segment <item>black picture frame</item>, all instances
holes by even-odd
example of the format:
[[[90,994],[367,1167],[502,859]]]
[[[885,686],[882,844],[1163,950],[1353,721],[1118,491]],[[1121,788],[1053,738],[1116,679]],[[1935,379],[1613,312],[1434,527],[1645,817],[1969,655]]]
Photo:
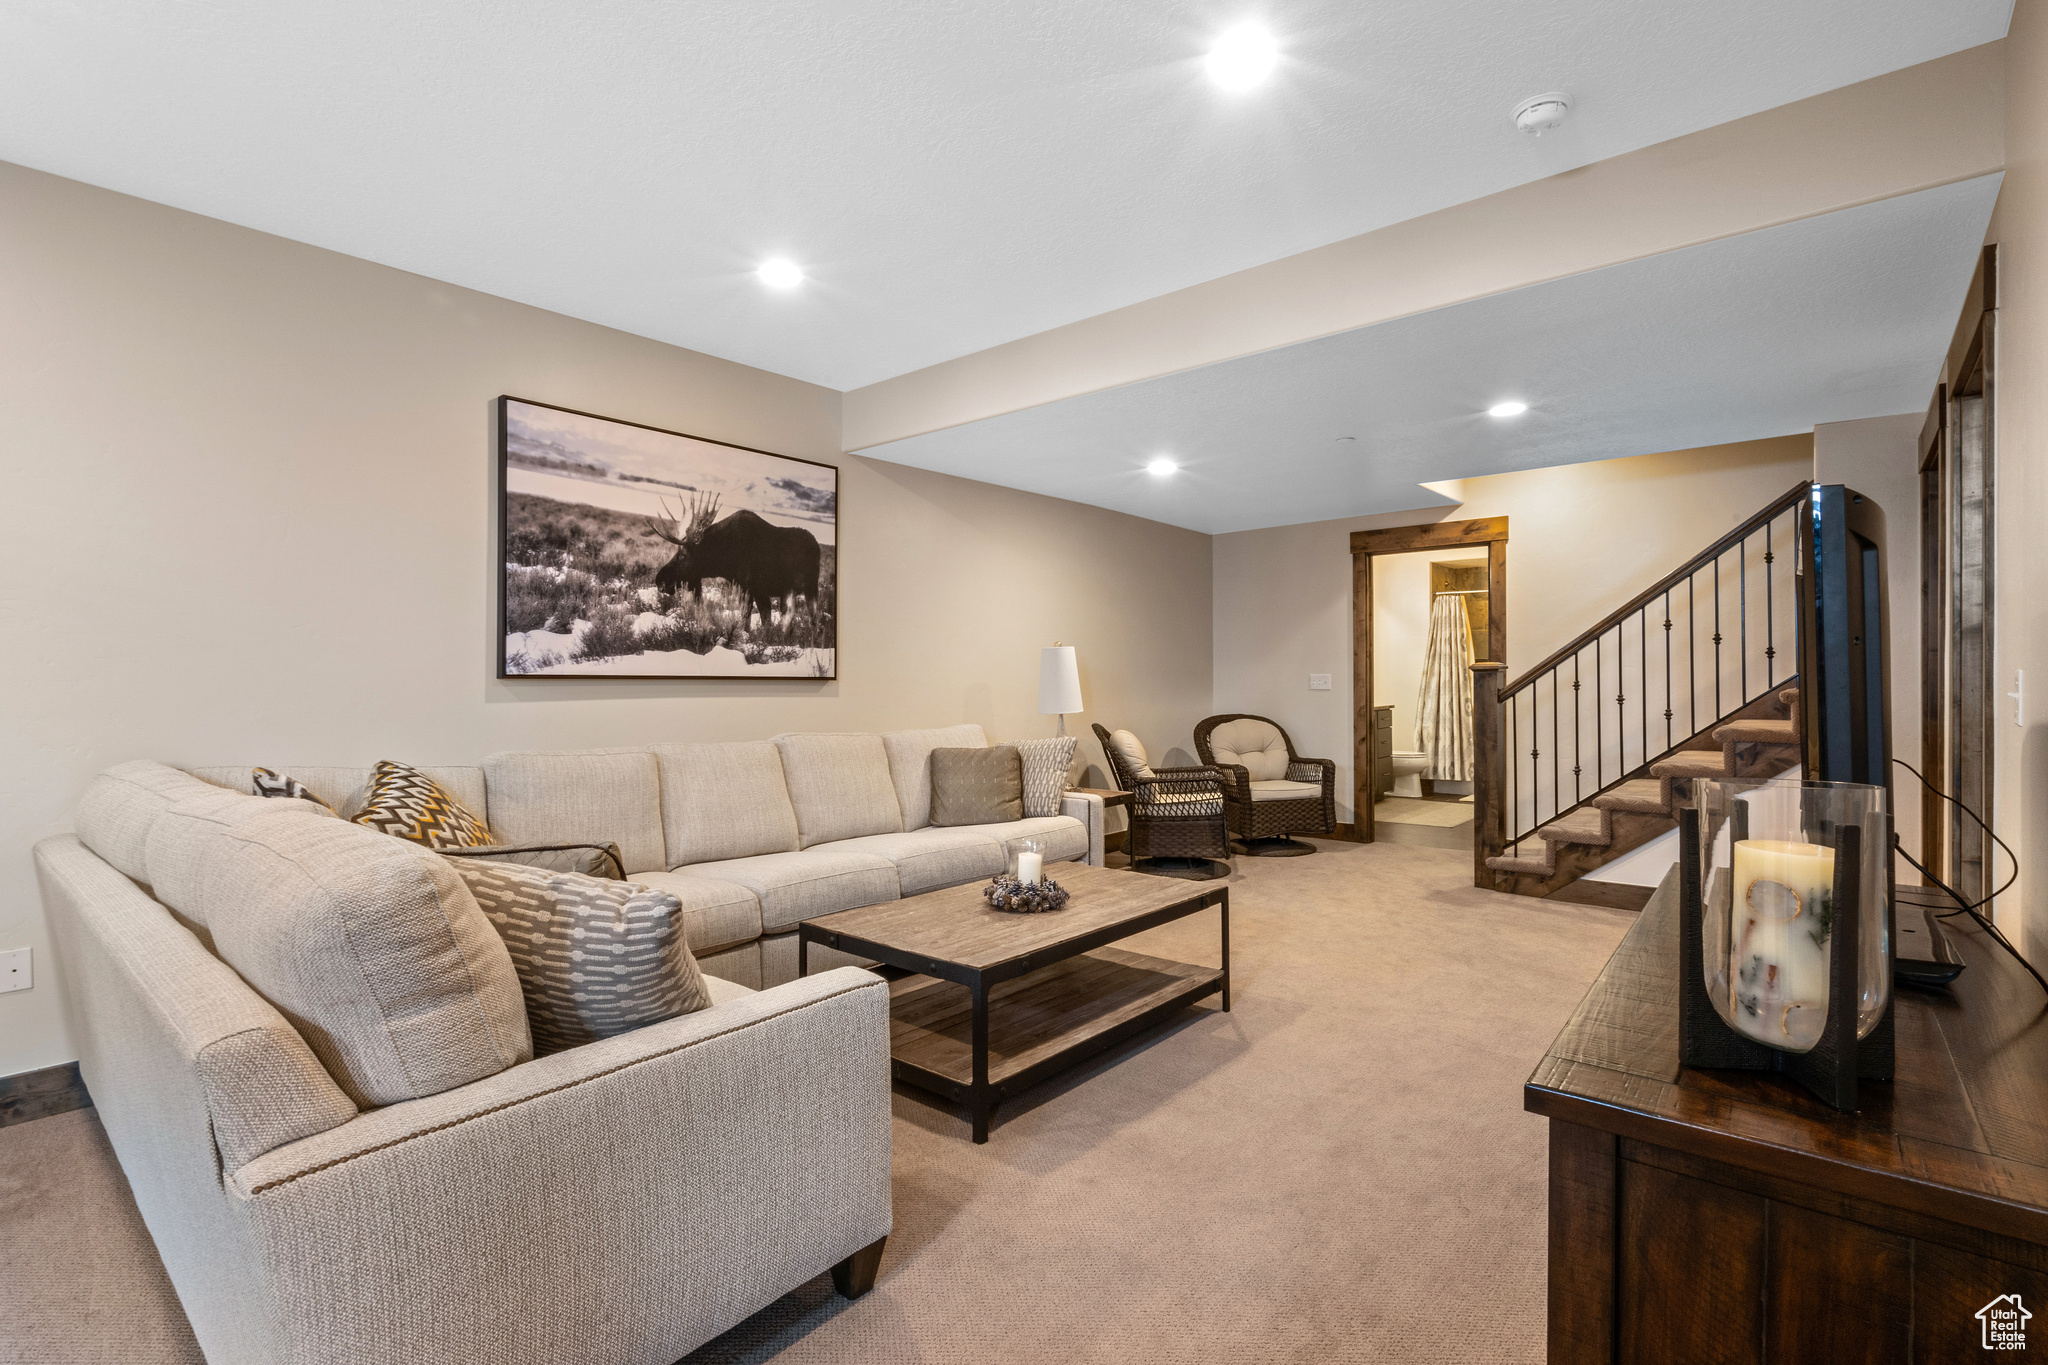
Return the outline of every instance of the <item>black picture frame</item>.
[[[839,466],[506,394],[495,401],[496,483],[497,677],[501,679],[835,680],[839,677],[838,601]]]

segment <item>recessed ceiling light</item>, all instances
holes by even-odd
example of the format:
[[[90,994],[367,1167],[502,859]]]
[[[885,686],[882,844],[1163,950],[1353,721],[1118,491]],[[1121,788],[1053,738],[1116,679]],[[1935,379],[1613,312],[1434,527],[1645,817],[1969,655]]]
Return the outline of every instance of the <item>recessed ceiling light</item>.
[[[1264,81],[1278,63],[1277,45],[1269,32],[1256,23],[1245,22],[1228,29],[1219,36],[1205,59],[1205,67],[1212,79],[1226,90],[1241,91],[1250,89]]]
[[[762,263],[756,273],[761,281],[772,288],[783,289],[791,288],[803,282],[805,277],[801,268],[787,259],[775,258]]]
[[[1527,411],[1528,405],[1524,402],[1513,400],[1507,400],[1495,404],[1486,411],[1488,415],[1495,418],[1506,418],[1520,415]]]
[[[1147,472],[1155,476],[1165,476],[1170,475],[1178,471],[1179,465],[1173,460],[1163,456],[1152,459],[1146,466]]]

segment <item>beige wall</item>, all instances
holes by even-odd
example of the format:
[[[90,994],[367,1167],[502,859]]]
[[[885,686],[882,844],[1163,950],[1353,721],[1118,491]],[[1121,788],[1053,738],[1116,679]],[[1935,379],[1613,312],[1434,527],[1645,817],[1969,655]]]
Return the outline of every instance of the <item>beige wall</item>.
[[[61,967],[50,960],[28,854],[35,839],[66,829],[83,784],[104,766],[140,755],[178,762],[462,762],[510,746],[563,747],[978,721],[999,737],[1052,733],[1053,719],[1036,716],[1037,649],[1057,637],[1078,644],[1090,712],[1169,742],[1210,710],[1209,537],[1091,508],[839,454],[838,393],[21,168],[0,165],[0,407],[6,411],[8,522],[0,547],[0,624],[11,647],[0,741],[0,945],[36,949],[37,986],[0,997],[0,1075],[73,1057],[60,1018]],[[842,465],[842,678],[837,682],[494,681],[489,426],[491,401],[502,391]]]
[[[1214,538],[1215,707],[1270,715],[1288,728],[1302,753],[1337,760],[1340,820],[1351,821],[1351,623],[1349,535],[1355,530],[1433,522],[1447,517],[1508,516],[1508,662],[1511,677],[1539,661],[1813,471],[1812,437],[1797,436],[1462,480],[1463,506],[1219,535]],[[1309,672],[1331,672],[1333,691],[1308,692]]]
[[[1818,425],[1814,432],[1815,482],[1844,484],[1875,500],[1885,514],[1889,627],[1888,656],[1894,754],[1919,767],[1921,739],[1920,578],[1918,439],[1925,420],[1925,412]],[[1908,773],[1894,772],[1894,828],[1909,853],[1920,856],[1921,787]],[[1901,881],[1917,885],[1919,875],[1902,863],[1898,869]]]
[[[2048,705],[2048,564],[2041,547],[2048,506],[2048,292],[2048,7],[2039,0],[2019,0],[2005,45],[2006,172],[1990,235],[1999,245],[1996,374],[1997,503],[1994,647],[1994,826],[2019,855],[2021,880],[1995,904],[1998,921],[2037,965],[2048,962]],[[2026,675],[2025,725],[2016,723],[2013,703],[2001,695],[2012,688],[2016,670]]]
[[[1484,547],[1376,556],[1373,563],[1374,635],[1374,694],[1376,704],[1393,706],[1392,745],[1395,751],[1417,751],[1418,700],[1430,635],[1429,625],[1432,607],[1429,566],[1437,562],[1485,562]],[[1486,644],[1482,638],[1474,643],[1482,654]]]

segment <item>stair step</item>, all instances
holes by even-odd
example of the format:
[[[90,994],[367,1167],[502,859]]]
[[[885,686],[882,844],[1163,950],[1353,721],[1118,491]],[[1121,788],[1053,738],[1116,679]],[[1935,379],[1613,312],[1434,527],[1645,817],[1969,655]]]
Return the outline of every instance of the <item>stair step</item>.
[[[1572,843],[1603,847],[1611,841],[1610,825],[1604,813],[1599,809],[1583,808],[1568,815],[1547,823],[1536,831],[1538,837],[1551,843]]]
[[[1780,690],[1777,694],[1778,700],[1796,715],[1798,708],[1798,702],[1800,691],[1797,686],[1792,686]]]
[[[1724,753],[1716,751],[1696,750],[1677,753],[1652,765],[1650,770],[1653,776],[1679,778],[1707,777],[1712,778],[1725,778],[1728,774]]]
[[[1797,745],[1799,741],[1798,724],[1793,720],[1773,720],[1764,719],[1736,721],[1713,730],[1713,738],[1724,743],[1733,742]]]
[[[1554,871],[1554,864],[1550,859],[1532,854],[1506,855],[1491,857],[1486,860],[1487,866],[1492,870],[1514,874],[1529,874],[1546,877]]]
[[[1669,814],[1669,795],[1666,783],[1656,779],[1636,779],[1620,783],[1592,800],[1592,806],[1609,811],[1623,811],[1660,815]]]

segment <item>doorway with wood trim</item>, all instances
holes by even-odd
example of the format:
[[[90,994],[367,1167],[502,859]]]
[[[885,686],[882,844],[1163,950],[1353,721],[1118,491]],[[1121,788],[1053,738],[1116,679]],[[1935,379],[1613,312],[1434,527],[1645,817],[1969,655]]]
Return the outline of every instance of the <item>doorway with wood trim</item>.
[[[1433,566],[1429,596],[1478,597],[1466,612],[1472,628],[1473,669],[1504,669],[1506,652],[1505,553],[1508,536],[1508,518],[1492,517],[1351,533],[1350,545],[1353,561],[1353,687],[1354,731],[1352,796],[1356,835],[1360,842],[1373,843],[1381,836],[1374,804],[1393,753],[1386,698],[1374,697],[1374,558],[1425,551],[1476,550],[1472,586],[1462,586],[1464,564]],[[1498,755],[1472,754],[1474,775],[1498,764]]]

